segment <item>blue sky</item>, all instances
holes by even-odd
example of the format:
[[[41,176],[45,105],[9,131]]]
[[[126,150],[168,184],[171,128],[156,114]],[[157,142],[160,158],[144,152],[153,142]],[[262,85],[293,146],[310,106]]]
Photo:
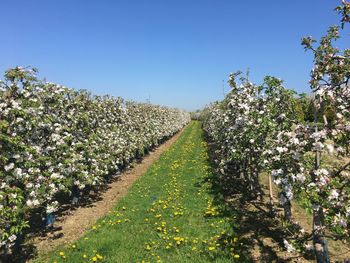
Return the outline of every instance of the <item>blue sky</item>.
[[[331,10],[341,2],[337,0],[292,0],[288,1],[274,0],[167,0],[113,0],[50,0],[2,0],[0,22],[1,39],[0,44],[1,74],[10,67],[31,65],[39,69],[40,77],[44,77],[49,81],[77,89],[86,89],[97,95],[109,94],[127,99],[144,102],[149,98],[153,103],[194,110],[223,97],[223,79],[227,90],[226,81],[230,72],[249,68],[253,82],[260,82],[264,75],[273,75],[284,79],[286,86],[300,92],[308,92],[309,73],[312,66],[312,53],[305,53],[300,43],[301,36],[311,35],[317,38],[324,34],[328,26],[338,23],[338,15]]]

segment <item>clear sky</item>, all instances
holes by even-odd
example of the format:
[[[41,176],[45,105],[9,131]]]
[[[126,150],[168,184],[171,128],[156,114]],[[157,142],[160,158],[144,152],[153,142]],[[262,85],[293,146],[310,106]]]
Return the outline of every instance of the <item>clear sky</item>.
[[[138,101],[145,102],[149,97],[152,103],[194,110],[223,97],[223,80],[225,80],[225,91],[228,90],[226,81],[230,72],[250,68],[252,81],[260,82],[264,75],[273,75],[284,79],[286,86],[300,92],[308,92],[309,73],[312,66],[312,53],[305,53],[300,43],[301,36],[311,35],[317,38],[324,34],[328,26],[338,22],[338,16],[332,9],[341,2],[336,0],[150,0],[24,0],[1,0],[0,33],[0,68],[1,74],[10,67],[31,65],[39,69],[40,77],[76,89],[86,89],[97,95],[108,94]]]

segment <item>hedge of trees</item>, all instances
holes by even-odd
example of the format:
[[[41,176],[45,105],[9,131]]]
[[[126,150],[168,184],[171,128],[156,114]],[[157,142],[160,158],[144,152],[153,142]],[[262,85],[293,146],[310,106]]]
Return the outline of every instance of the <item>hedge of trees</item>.
[[[122,99],[108,96],[94,96],[83,90],[77,91],[58,85],[42,81],[37,78],[35,69],[18,67],[6,71],[4,81],[0,81],[0,248],[6,252],[20,238],[24,230],[29,227],[29,221],[34,212],[45,218],[44,224],[52,224],[55,212],[63,200],[70,199],[75,202],[90,189],[96,188],[128,166],[136,158],[140,158],[151,149],[183,128],[190,120],[189,113],[180,110],[142,103],[129,102]]]
[[[292,217],[291,200],[296,197],[303,202],[313,214],[312,220],[313,230],[310,236],[298,234],[291,240],[284,240],[287,251],[302,250],[309,247],[307,241],[312,240],[317,262],[330,262],[326,238],[327,234],[337,239],[350,240],[350,164],[348,160],[342,165],[330,165],[322,159],[322,155],[337,158],[349,155],[350,123],[350,49],[339,50],[335,45],[345,25],[350,22],[350,2],[344,1],[335,9],[341,16],[341,26],[331,26],[326,35],[317,41],[308,36],[302,40],[302,45],[314,54],[314,67],[311,72],[310,86],[313,92],[313,97],[301,96],[297,99],[292,91],[285,89],[281,80],[267,76],[261,86],[251,83],[247,77],[242,77],[240,72],[231,74],[229,81],[231,90],[224,100],[213,104],[203,111],[204,129],[219,148],[218,160],[224,180],[230,180],[231,176],[239,177],[248,184],[246,189],[258,197],[261,192],[259,185],[259,177],[262,171],[268,171],[280,190],[280,202],[284,209],[285,220],[290,221]]]

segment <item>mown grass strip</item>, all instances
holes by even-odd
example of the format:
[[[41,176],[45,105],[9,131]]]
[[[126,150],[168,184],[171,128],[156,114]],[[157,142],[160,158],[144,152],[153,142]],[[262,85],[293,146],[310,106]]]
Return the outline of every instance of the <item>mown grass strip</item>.
[[[223,212],[224,208],[213,204],[213,197],[210,193],[211,189],[210,179],[212,174],[208,159],[207,148],[199,122],[191,122],[177,142],[172,145],[150,168],[130,189],[128,194],[116,204],[115,208],[107,215],[99,220],[85,236],[73,244],[60,248],[43,258],[36,260],[40,262],[179,262],[230,262],[241,259],[237,249],[237,238],[231,229],[235,220]]]

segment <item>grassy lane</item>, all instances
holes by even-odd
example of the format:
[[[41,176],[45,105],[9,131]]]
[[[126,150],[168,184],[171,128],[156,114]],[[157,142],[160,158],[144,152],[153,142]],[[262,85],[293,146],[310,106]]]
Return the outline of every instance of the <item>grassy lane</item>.
[[[85,236],[73,244],[58,249],[44,258],[38,259],[38,262],[160,262],[231,262],[239,259],[240,255],[237,251],[238,244],[236,236],[232,231],[233,219],[225,215],[223,207],[214,206],[210,192],[210,184],[211,170],[209,165],[206,144],[203,139],[202,131],[198,122],[192,122],[186,129],[178,141],[155,162],[143,177],[142,177],[131,187],[127,196],[118,202],[113,210],[107,215],[99,220]]]

